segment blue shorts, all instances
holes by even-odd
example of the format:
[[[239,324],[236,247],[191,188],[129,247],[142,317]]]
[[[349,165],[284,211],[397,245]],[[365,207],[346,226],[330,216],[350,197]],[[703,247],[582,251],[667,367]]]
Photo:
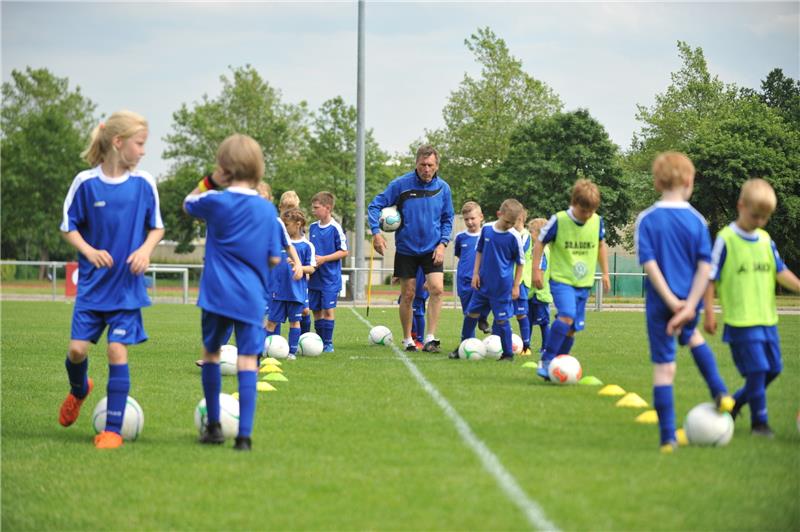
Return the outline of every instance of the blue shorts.
[[[322,291],[313,289],[308,289],[308,307],[313,311],[317,311],[327,309],[336,308],[339,291],[337,290]]]
[[[422,298],[414,298],[412,304],[413,316],[425,316],[426,308],[426,299]]]
[[[513,311],[516,316],[528,315],[529,308],[528,307],[528,287],[521,283],[520,288],[520,294],[518,299],[513,300]]]
[[[548,325],[550,322],[550,307],[549,303],[539,302],[535,295],[528,300],[529,308],[529,313],[528,313],[531,325]]]
[[[303,309],[305,308],[305,303],[301,303],[292,301],[273,300],[271,306],[269,314],[269,321],[276,323],[282,323],[288,320],[290,323],[295,322],[299,322],[302,318]]]
[[[263,351],[266,332],[262,325],[255,325],[230,318],[202,309],[201,318],[203,345],[208,352],[217,352],[223,344],[228,342],[234,329],[236,334],[236,343],[240,354],[256,356]]]
[[[656,304],[646,301],[646,323],[650,349],[651,361],[656,364],[670,363],[675,362],[676,354],[676,337],[667,334],[666,329],[668,323],[674,313],[662,304]],[[677,338],[678,343],[682,346],[687,344],[693,334],[699,319],[699,312],[695,318],[684,326]]]
[[[108,327],[107,339],[109,343],[114,342],[129,345],[140,344],[149,338],[144,330],[141,309],[108,311],[98,311],[75,308],[73,314],[71,329],[71,339],[91,342],[96,344],[107,325]]]
[[[479,292],[475,291],[471,297],[467,311],[467,314],[479,314],[479,316],[487,316],[490,309],[496,321],[504,321],[509,319],[513,314],[513,307],[511,298],[499,299],[489,298],[483,295]]]
[[[585,326],[585,309],[586,303],[590,294],[590,288],[573,287],[573,286],[550,280],[550,287],[556,309],[556,317],[567,317],[573,320],[572,329],[576,331],[584,330]]]
[[[461,304],[463,314],[466,315],[474,290],[470,290],[462,293],[459,293],[459,297]]]
[[[746,376],[753,373],[762,372],[780,374],[783,368],[782,357],[779,344],[773,341],[758,341],[747,343],[731,343],[730,345],[734,363],[742,376]]]

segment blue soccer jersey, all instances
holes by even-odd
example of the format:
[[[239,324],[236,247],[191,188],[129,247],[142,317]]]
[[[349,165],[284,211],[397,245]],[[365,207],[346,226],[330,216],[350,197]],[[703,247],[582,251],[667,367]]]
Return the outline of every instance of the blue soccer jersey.
[[[305,274],[298,280],[293,279],[293,271],[288,261],[288,255],[285,250],[282,250],[282,259],[280,264],[274,268],[271,274],[273,281],[273,292],[272,296],[274,300],[283,301],[288,301],[305,304],[308,297],[308,286]],[[313,245],[304,238],[296,240],[289,240],[294,247],[303,266],[316,266],[315,254]]]
[[[642,265],[651,260],[655,260],[671,291],[680,299],[688,297],[699,261],[709,262],[711,250],[710,237],[706,222],[702,215],[687,202],[669,202],[659,201],[638,215],[636,223],[634,237],[638,262]],[[645,279],[647,300],[662,306],[666,306],[651,284],[649,279]]]
[[[104,311],[137,309],[150,304],[145,285],[143,275],[134,275],[126,262],[129,256],[144,243],[150,230],[163,228],[156,183],[149,173],[139,170],[130,171],[119,177],[106,177],[99,166],[79,173],[74,179],[64,202],[62,222],[59,229],[63,232],[77,231],[86,242],[95,249],[107,251],[113,259],[113,266],[109,268],[97,268],[79,252],[79,279],[75,308]]]
[[[312,223],[310,227],[308,240],[314,247],[317,256],[322,256],[330,255],[338,251],[347,251],[347,245],[346,236],[340,224],[332,218],[329,223],[323,226],[319,221]],[[342,283],[341,270],[341,260],[322,263],[310,278],[308,288],[324,292],[338,292],[341,288]]]
[[[204,269],[201,280],[198,306],[207,311],[247,323],[261,325],[267,298],[270,257],[281,257],[281,228],[274,205],[260,197],[255,190],[242,187],[230,187],[222,191],[211,191],[185,197],[184,206],[189,215],[205,220],[207,224]]]
[[[496,222],[482,226],[476,250],[482,254],[481,262],[479,270],[480,280],[479,293],[490,299],[511,299],[511,295],[515,273],[515,265],[524,265],[524,252],[522,246],[521,236],[514,228],[504,231],[497,229]]]
[[[481,232],[475,233],[470,233],[465,230],[456,235],[454,243],[454,253],[459,259],[456,278],[457,284],[457,292],[460,297],[472,291],[471,284],[473,275],[475,258],[477,242]]]

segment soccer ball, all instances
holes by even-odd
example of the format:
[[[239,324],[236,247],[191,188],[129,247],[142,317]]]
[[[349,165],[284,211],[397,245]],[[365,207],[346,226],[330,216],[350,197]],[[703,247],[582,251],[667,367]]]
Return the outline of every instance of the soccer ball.
[[[582,378],[582,369],[580,363],[574,356],[563,354],[555,357],[550,363],[548,369],[548,373],[551,381],[560,384],[575,384]]]
[[[396,206],[389,206],[382,209],[379,220],[379,224],[382,231],[387,232],[393,232],[399,229],[402,221],[401,216]]]
[[[265,340],[265,350],[268,356],[278,359],[284,359],[288,357],[289,351],[289,346],[287,340],[279,335],[275,334],[267,337]]]
[[[486,348],[483,341],[476,338],[468,338],[462,341],[458,349],[459,357],[462,359],[474,361],[482,360],[486,354]]]
[[[134,398],[128,396],[122,425],[121,436],[126,440],[132,441],[137,439],[142,430],[144,422],[144,416],[142,408]],[[92,423],[95,433],[99,433],[105,430],[107,415],[107,397],[104,397],[97,405],[94,410],[92,417]]]
[[[503,352],[502,343],[501,338],[497,335],[488,335],[483,341],[485,349],[485,358],[499,360]]]
[[[220,370],[222,375],[237,375],[237,368],[238,350],[237,346],[231,345],[223,345],[220,349]]]
[[[239,401],[229,394],[222,393],[219,395],[220,403],[220,421],[223,433],[226,438],[233,438],[238,434],[239,424]],[[194,420],[197,430],[202,433],[203,428],[207,423],[207,413],[206,400],[204,397],[196,406],[194,414]]]
[[[514,355],[518,355],[523,352],[524,345],[522,339],[518,334],[512,333],[512,351]]]
[[[379,325],[372,328],[369,333],[369,340],[370,344],[386,346],[391,344],[393,340],[392,332],[387,326]]]
[[[687,415],[684,423],[684,427],[688,441],[694,445],[723,446],[728,444],[734,434],[734,422],[730,414],[718,412],[715,405],[709,401],[698,405],[691,409]]]
[[[319,356],[323,350],[323,342],[321,338],[318,334],[312,332],[308,332],[300,335],[298,342],[298,354],[306,356]]]

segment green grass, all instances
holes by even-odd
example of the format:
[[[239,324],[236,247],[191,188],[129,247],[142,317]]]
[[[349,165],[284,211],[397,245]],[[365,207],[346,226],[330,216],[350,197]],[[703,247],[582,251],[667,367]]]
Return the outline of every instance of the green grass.
[[[66,430],[57,424],[57,409],[68,389],[63,366],[72,308],[68,303],[2,302],[2,525],[3,529],[319,529],[332,530],[375,529],[527,529],[531,526],[460,438],[453,425],[389,348],[366,347],[367,329],[346,306],[337,311],[335,355],[284,363],[288,383],[277,383],[278,392],[260,394],[251,454],[197,444],[192,411],[202,395],[199,372],[193,363],[200,351],[199,310],[193,306],[161,305],[144,310],[150,341],[131,349],[132,396],[142,405],[147,420],[141,438],[117,451],[98,452],[92,447],[91,410],[104,395],[108,372],[102,347],[93,348],[89,370],[97,385],[76,425]],[[778,436],[770,442],[750,436],[747,415],[737,421],[734,439],[725,449],[682,448],[672,456],[658,454],[657,427],[632,422],[639,411],[614,407],[614,399],[597,396],[597,388],[546,386],[520,365],[446,360],[445,355],[411,354],[412,361],[459,413],[552,522],[566,530],[796,530],[800,521],[800,437],[795,422],[800,396],[800,316],[782,316],[781,327],[785,372],[769,389],[770,421]],[[651,399],[651,373],[641,312],[590,313],[574,350],[587,373]],[[677,412],[681,419],[692,405],[707,400],[707,393],[687,351],[681,351],[676,386]],[[444,348],[454,348],[460,328],[460,314],[445,310],[440,330]],[[711,342],[729,387],[741,384],[726,347],[714,338]],[[399,337],[397,308],[372,308],[369,321],[390,326]],[[223,391],[236,391],[235,377],[224,378]]]

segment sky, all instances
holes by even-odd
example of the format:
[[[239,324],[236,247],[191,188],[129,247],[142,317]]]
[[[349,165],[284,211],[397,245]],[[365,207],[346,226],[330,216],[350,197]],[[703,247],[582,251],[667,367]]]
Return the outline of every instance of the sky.
[[[680,68],[677,40],[703,49],[711,72],[725,82],[756,89],[772,68],[782,68],[787,77],[800,78],[800,2],[388,2],[367,1],[365,7],[365,121],[381,148],[390,153],[408,152],[411,143],[443,125],[442,110],[466,74],[476,78],[481,69],[463,42],[479,28],[488,26],[503,40],[528,74],[550,86],[569,110],[585,108],[604,125],[612,141],[625,150],[642,124],[636,121],[637,104],[648,106],[670,85],[670,74]],[[140,112],[150,121],[150,135],[141,167],[158,176],[167,174],[172,162],[163,159],[164,137],[173,130],[172,114],[184,103],[190,108],[206,95],[214,99],[221,91],[220,77],[235,67],[251,64],[288,104],[306,101],[312,111],[338,95],[351,105],[356,105],[357,57],[357,2],[2,2],[2,81],[9,81],[13,69],[46,68],[59,77],[66,77],[97,105],[98,114],[106,115],[123,108]]]

